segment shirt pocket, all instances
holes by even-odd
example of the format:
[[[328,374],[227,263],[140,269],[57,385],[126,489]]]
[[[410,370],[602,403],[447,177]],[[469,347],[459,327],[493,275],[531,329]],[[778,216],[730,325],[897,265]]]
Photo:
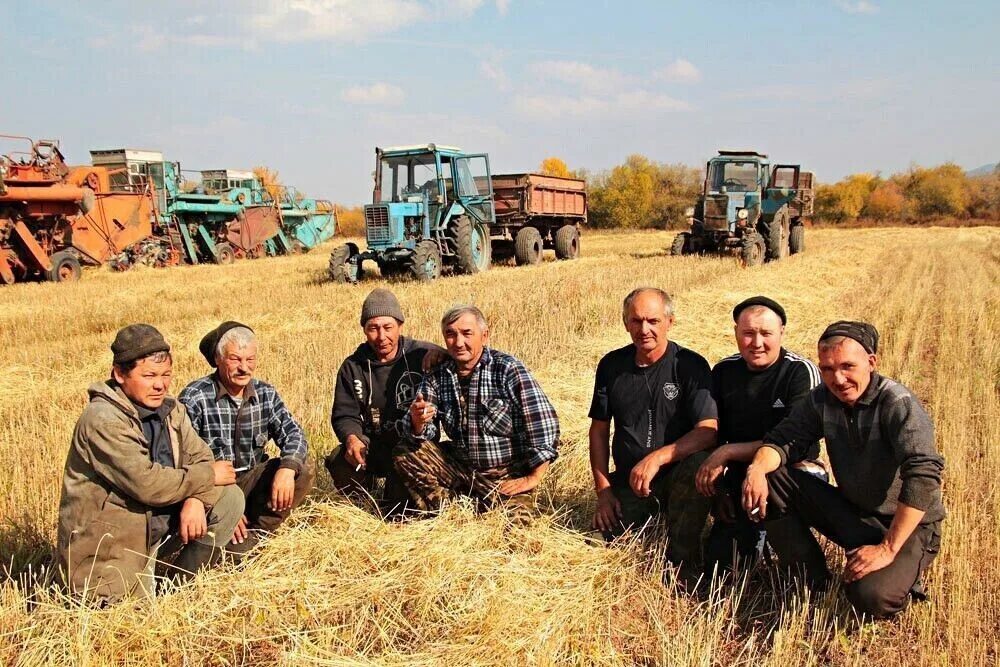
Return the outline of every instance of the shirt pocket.
[[[494,398],[489,400],[482,406],[484,411],[483,420],[483,427],[486,432],[492,435],[498,436],[509,437],[513,432],[513,420],[510,403],[500,398]]]

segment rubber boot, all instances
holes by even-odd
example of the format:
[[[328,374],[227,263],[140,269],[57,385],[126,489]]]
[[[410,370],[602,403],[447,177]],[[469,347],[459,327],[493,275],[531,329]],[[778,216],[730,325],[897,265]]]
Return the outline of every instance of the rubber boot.
[[[191,580],[199,571],[212,567],[222,558],[223,550],[194,540],[184,547],[172,564],[173,568],[177,571],[175,575],[175,580],[181,583]]]
[[[829,572],[824,553],[807,525],[798,516],[787,516],[765,522],[767,541],[777,555],[779,567],[784,571],[791,571],[794,577],[816,592],[825,590],[829,582]]]

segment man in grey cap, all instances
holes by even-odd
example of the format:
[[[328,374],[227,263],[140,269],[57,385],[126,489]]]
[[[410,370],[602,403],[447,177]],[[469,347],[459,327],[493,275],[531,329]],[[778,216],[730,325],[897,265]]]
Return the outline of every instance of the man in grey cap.
[[[904,609],[910,598],[923,599],[921,576],[939,551],[941,523],[945,516],[940,489],[944,462],[935,447],[932,421],[910,389],[877,373],[878,332],[870,323],[841,321],[829,325],[817,344],[822,383],[794,407],[789,416],[763,436],[763,445],[756,453],[746,475],[742,495],[743,507],[754,522],[789,516],[817,530],[845,549],[847,557],[843,578],[846,595],[859,614],[876,618],[892,616]],[[808,530],[797,531],[798,541],[780,545],[767,531],[783,565],[802,564],[814,586],[823,586],[828,575],[824,554]],[[810,443],[824,437],[837,487],[790,465],[807,457]]]
[[[119,331],[111,347],[114,356],[110,380],[90,385],[88,403],[76,425],[65,467],[59,510],[57,557],[61,577],[73,592],[107,603],[132,594],[154,594],[153,570],[158,553],[169,554],[182,547],[173,564],[183,578],[218,561],[244,509],[243,496],[235,486],[235,473],[230,462],[215,462],[208,447],[196,433],[183,406],[168,394],[173,372],[170,348],[158,330],[147,324],[132,324]]]
[[[406,426],[401,423],[423,377],[422,367],[428,352],[436,361],[445,358],[445,351],[437,345],[403,336],[404,314],[396,296],[385,288],[376,288],[366,298],[361,307],[360,324],[366,340],[341,364],[336,380],[331,418],[333,429],[342,446],[327,457],[325,464],[336,488],[349,493],[361,491],[366,495],[374,493],[377,480],[385,479],[384,501],[389,511],[407,501],[408,494],[394,473],[391,454],[393,449],[406,435]]]

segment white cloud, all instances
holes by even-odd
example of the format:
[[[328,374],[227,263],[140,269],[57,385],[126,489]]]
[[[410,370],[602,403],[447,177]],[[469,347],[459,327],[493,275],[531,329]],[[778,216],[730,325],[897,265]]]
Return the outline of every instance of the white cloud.
[[[429,9],[427,5],[410,0],[270,0],[250,16],[249,23],[251,28],[260,38],[277,41],[297,41],[329,38],[361,41],[364,37],[393,31],[403,26],[427,18]]]
[[[505,16],[508,12],[511,0],[495,0],[496,9],[501,16]]]
[[[874,14],[879,11],[879,7],[875,4],[866,0],[837,0],[836,5],[842,10],[851,14]]]
[[[341,97],[344,101],[355,104],[372,105],[398,105],[402,103],[405,97],[403,90],[397,86],[382,82],[378,82],[367,86],[361,85],[347,88],[342,91]]]
[[[635,116],[648,115],[652,113],[686,111],[692,109],[688,103],[663,94],[650,92],[645,90],[620,91],[610,96],[576,95],[519,95],[514,99],[515,108],[521,113],[532,118],[546,119],[570,116],[577,117],[598,117],[625,113]]]
[[[687,60],[682,58],[678,58],[659,73],[662,78],[668,81],[683,83],[693,83],[701,80],[702,76],[700,71],[694,64]]]
[[[499,90],[506,91],[511,89],[511,81],[509,76],[501,65],[487,61],[481,61],[479,67],[480,74],[488,80],[493,82]]]
[[[542,79],[557,81],[588,91],[597,93],[610,91],[628,85],[632,82],[632,78],[617,70],[595,67],[587,63],[575,61],[543,61],[530,64],[527,68],[538,77]]]

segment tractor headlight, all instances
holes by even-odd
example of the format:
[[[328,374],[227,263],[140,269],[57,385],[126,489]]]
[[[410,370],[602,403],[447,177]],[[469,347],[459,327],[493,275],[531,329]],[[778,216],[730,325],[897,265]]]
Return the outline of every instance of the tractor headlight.
[[[689,218],[693,218],[695,213],[695,208],[693,207],[689,207],[685,209],[684,213],[685,217]]]
[[[737,213],[737,218],[740,220],[746,220],[748,217],[748,210],[746,209],[740,209]]]

